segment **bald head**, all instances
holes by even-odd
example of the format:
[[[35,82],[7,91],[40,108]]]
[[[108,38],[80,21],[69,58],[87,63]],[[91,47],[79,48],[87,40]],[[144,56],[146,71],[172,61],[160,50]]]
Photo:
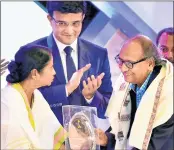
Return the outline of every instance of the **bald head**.
[[[147,37],[143,35],[138,35],[134,37],[125,42],[120,51],[119,56],[120,62],[124,62],[122,63],[120,63],[119,67],[121,70],[121,71],[123,74],[126,81],[131,83],[136,84],[140,87],[145,80],[150,72],[152,72],[156,62],[157,64],[159,59],[160,61],[160,58],[156,47],[151,40]],[[131,66],[132,63],[132,67],[128,67]]]
[[[153,42],[149,37],[142,35],[136,35],[136,36],[132,38],[125,42],[121,49],[121,51],[125,48],[123,47],[134,45],[134,50],[133,48],[131,53],[135,53],[134,56],[135,56],[139,53],[143,53],[141,54],[145,57],[153,57],[155,62],[155,65],[157,65],[161,63],[161,59],[160,54],[157,48]]]

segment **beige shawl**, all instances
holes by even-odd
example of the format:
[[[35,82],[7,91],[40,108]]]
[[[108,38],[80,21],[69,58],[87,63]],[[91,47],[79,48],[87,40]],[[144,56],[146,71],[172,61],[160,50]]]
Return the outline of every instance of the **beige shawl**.
[[[173,66],[168,60],[166,64],[161,68],[160,72],[150,85],[144,94],[135,115],[134,121],[131,130],[129,140],[129,145],[127,139],[126,139],[130,124],[131,105],[130,94],[129,95],[130,88],[130,84],[124,81],[123,75],[120,75],[116,83],[106,112],[106,116],[108,117],[111,124],[112,129],[112,133],[116,134],[116,144],[115,149],[127,149],[127,145],[141,149],[146,150],[148,146],[150,139],[152,131],[154,128],[164,123],[172,116],[173,112]]]

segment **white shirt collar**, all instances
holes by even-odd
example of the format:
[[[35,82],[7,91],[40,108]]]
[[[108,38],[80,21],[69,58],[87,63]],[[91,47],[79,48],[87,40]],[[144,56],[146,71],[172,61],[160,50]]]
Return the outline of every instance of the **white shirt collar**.
[[[70,45],[66,45],[57,40],[55,36],[54,35],[53,33],[53,37],[55,41],[60,52],[60,53],[64,53],[64,50],[66,46],[70,46],[74,49],[73,50],[72,52],[76,52],[77,50],[77,39]]]

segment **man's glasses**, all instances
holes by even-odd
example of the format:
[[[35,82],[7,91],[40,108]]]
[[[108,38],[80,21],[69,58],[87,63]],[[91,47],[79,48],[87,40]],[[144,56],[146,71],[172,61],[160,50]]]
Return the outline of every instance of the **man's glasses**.
[[[79,27],[82,23],[82,21],[75,21],[70,23],[63,21],[59,21],[55,20],[52,16],[52,18],[56,24],[58,26],[62,28],[65,28],[69,26],[70,25],[75,28]]]
[[[141,62],[146,60],[148,57],[146,57],[142,59],[140,59],[140,60],[135,62],[125,61],[120,58],[118,54],[115,58],[116,61],[119,66],[122,66],[124,63],[126,67],[130,69],[132,69],[134,65]]]

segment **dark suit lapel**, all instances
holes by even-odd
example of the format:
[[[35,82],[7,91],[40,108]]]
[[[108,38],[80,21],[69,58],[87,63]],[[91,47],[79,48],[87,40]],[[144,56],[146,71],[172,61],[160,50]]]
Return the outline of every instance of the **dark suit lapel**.
[[[78,41],[78,69],[80,69],[86,65],[90,63],[90,58],[88,52],[88,48],[79,38]],[[86,80],[89,74],[89,70],[84,73],[82,78],[81,81]]]
[[[49,48],[52,49],[53,60],[54,64],[54,68],[56,72],[56,76],[60,83],[61,83],[65,84],[66,82],[63,68],[60,55],[57,45],[52,35],[51,33],[51,35],[47,37],[47,43]]]

